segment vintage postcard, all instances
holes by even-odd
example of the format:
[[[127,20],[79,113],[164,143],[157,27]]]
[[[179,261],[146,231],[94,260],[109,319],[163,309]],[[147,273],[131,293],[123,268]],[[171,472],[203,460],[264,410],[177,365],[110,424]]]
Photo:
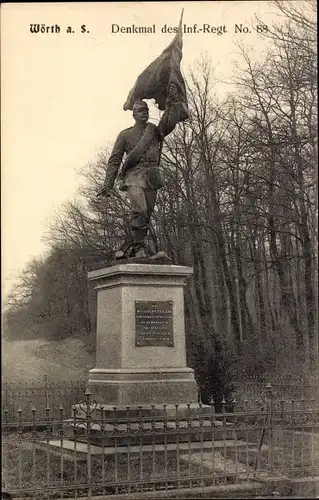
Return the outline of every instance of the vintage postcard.
[[[317,9],[314,0],[157,2],[2,3],[1,11],[2,239],[2,409],[3,413],[2,498],[125,498],[225,496],[318,496],[319,457],[318,424],[319,400],[317,222]]]

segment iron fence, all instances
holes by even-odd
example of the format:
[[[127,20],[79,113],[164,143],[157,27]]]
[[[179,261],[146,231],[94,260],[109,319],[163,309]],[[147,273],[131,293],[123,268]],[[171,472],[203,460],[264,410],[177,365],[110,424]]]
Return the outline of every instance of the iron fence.
[[[26,383],[17,386],[6,383],[2,386],[1,395],[1,400],[2,408],[6,408],[8,412],[8,418],[13,419],[18,418],[18,410],[22,409],[24,413],[30,411],[32,407],[37,407],[37,414],[45,415],[46,409],[50,408],[51,417],[60,417],[59,409],[62,405],[65,409],[65,416],[72,416],[72,412],[71,407],[73,402],[81,400],[86,389],[86,381],[56,383],[49,381],[46,375],[42,384],[40,385]]]
[[[79,401],[82,397],[86,389],[86,381],[83,380],[75,382],[56,383],[48,380],[46,375],[42,384],[28,384],[15,386],[6,382],[2,387],[1,394],[2,407],[6,408],[11,419],[18,418],[18,409],[22,409],[24,413],[33,407],[37,407],[37,414],[45,415],[47,407],[50,408],[51,417],[59,417],[59,408],[63,405],[66,418],[72,416],[71,406],[71,402]],[[317,380],[305,381],[298,381],[278,379],[272,383],[272,392],[275,399],[292,399],[297,400],[314,398],[317,405],[319,405],[319,383]],[[252,405],[258,405],[265,394],[265,388],[266,384],[252,379],[241,382],[232,382],[233,391],[231,396],[237,401],[237,405],[243,406],[246,400]]]
[[[319,402],[319,379],[303,380],[295,380],[291,379],[289,380],[277,378],[275,381],[271,381],[273,397],[277,399],[292,399],[296,400],[307,399],[314,399],[317,405]],[[257,380],[250,379],[240,382],[233,382],[231,383],[233,390],[233,396],[238,400],[244,400],[246,399],[251,402],[258,400],[263,392],[266,384]]]
[[[8,411],[4,409],[2,423],[3,440],[2,453],[2,487],[15,496],[26,498],[60,498],[118,494],[125,493],[135,495],[139,492],[172,491],[201,488],[210,486],[251,483],[270,478],[306,477],[313,478],[319,475],[319,409],[314,400],[288,401],[275,399],[269,385],[259,408],[251,408],[247,401],[241,407],[233,400],[232,411],[226,411],[226,400],[222,401],[222,411],[217,414],[213,400],[210,405],[155,405],[147,407],[117,407],[101,406],[92,401],[88,391],[83,401],[72,408],[72,417],[68,418],[64,408],[60,405],[58,418],[53,418],[48,406],[43,417],[34,406],[28,413],[18,408],[18,419],[11,419]]]

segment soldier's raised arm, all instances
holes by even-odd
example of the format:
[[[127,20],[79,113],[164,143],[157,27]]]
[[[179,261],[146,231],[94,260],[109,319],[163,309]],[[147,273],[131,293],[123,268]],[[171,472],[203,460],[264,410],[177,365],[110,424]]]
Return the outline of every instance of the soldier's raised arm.
[[[177,86],[173,83],[170,83],[168,90],[168,97],[166,101],[166,108],[164,113],[158,125],[159,132],[162,139],[173,131],[178,122],[184,121],[189,115],[187,105],[180,100],[179,99]]]

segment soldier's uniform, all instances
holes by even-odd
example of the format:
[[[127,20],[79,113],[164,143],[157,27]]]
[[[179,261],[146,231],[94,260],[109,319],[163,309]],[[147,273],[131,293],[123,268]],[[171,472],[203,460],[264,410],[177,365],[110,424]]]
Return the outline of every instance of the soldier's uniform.
[[[158,126],[149,123],[142,124],[136,123],[133,127],[123,130],[118,136],[109,159],[105,182],[106,189],[113,187],[124,154],[129,154],[134,150],[142,138],[147,124],[152,127],[153,137],[150,143],[146,149],[141,155],[136,165],[130,168],[125,172],[119,189],[126,191],[129,199],[132,211],[131,227],[132,243],[135,251],[142,247],[149,227],[150,218],[152,214],[156,200],[156,191],[165,185],[159,169],[159,163],[162,144],[165,136],[169,134],[173,130],[180,119],[180,103],[171,103],[169,107],[164,113],[160,121]]]

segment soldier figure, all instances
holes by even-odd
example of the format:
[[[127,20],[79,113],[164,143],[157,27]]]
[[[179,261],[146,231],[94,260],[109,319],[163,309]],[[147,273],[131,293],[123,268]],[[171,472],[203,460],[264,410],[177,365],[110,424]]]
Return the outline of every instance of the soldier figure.
[[[98,195],[105,196],[110,196],[116,177],[121,181],[118,189],[126,191],[131,206],[132,214],[130,228],[131,236],[114,255],[118,260],[127,257],[145,258],[149,256],[145,241],[156,200],[157,190],[165,185],[160,173],[159,165],[162,146],[164,137],[172,132],[178,122],[185,118],[183,114],[183,107],[178,100],[178,87],[172,82],[168,86],[165,110],[158,126],[148,122],[149,112],[146,102],[142,101],[136,101],[133,106],[133,116],[135,120],[135,125],[122,131],[118,136],[108,163],[104,188]],[[121,164],[124,153],[126,153],[126,157],[119,175],[117,175]]]

